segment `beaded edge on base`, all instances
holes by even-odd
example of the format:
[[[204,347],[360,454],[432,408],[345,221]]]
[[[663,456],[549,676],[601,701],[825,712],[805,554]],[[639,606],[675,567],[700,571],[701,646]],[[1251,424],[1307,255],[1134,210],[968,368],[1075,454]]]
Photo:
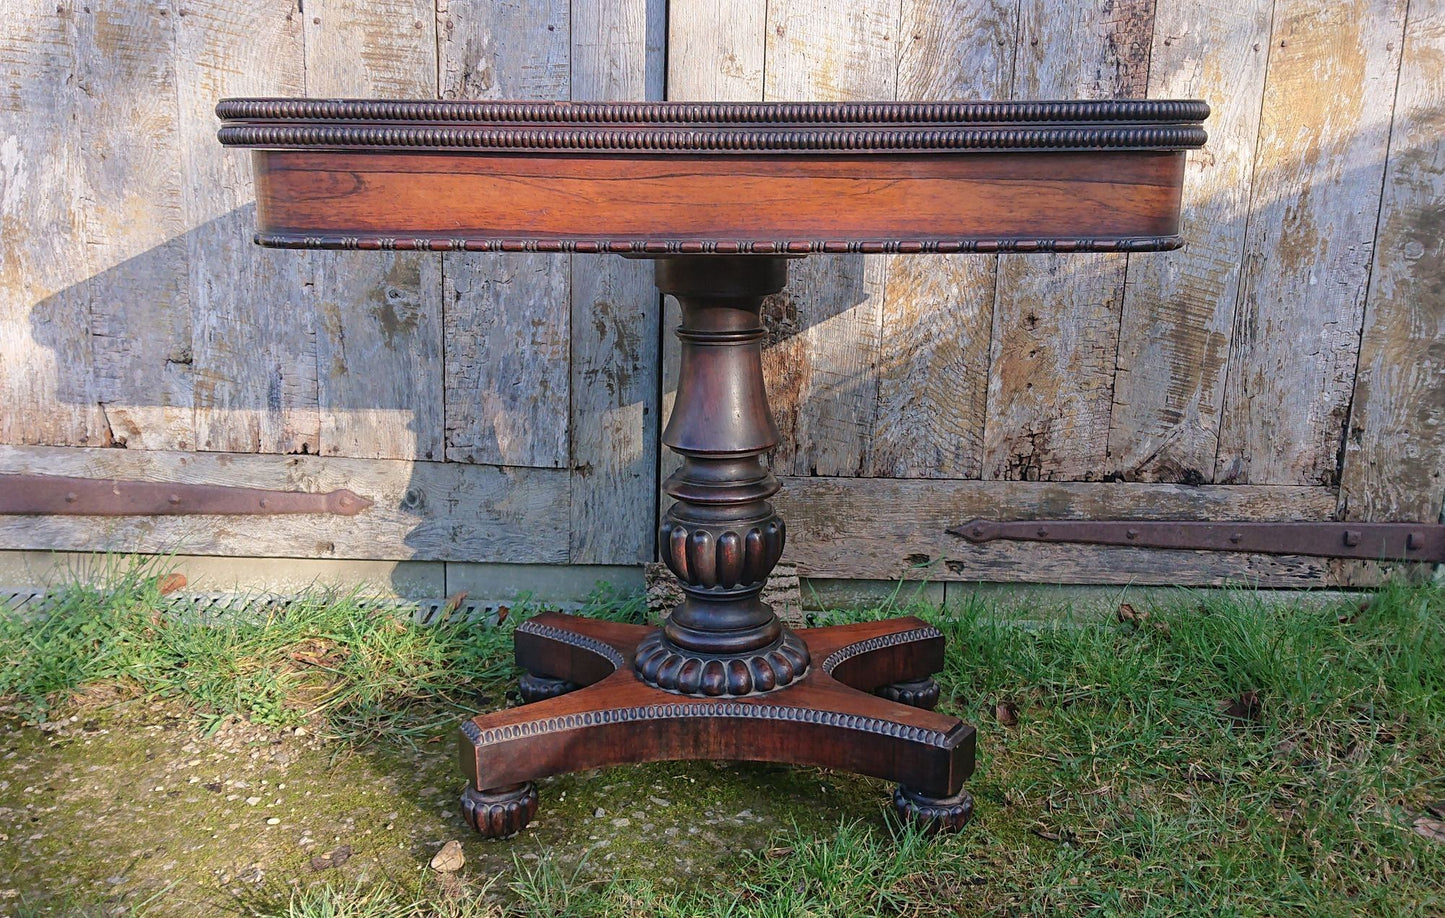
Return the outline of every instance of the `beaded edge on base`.
[[[848,729],[940,748],[948,748],[955,743],[958,729],[943,732],[866,716],[806,708],[721,700],[666,703],[590,711],[483,729],[470,720],[462,722],[462,732],[476,747],[573,729],[656,720],[703,718],[738,718],[751,721],[770,720]]]

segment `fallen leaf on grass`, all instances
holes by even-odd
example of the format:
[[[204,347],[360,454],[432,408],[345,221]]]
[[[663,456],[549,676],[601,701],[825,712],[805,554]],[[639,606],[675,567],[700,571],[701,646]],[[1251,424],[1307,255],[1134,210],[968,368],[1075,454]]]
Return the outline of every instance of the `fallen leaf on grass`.
[[[430,863],[432,869],[445,873],[458,871],[465,864],[465,857],[460,842],[456,840],[450,840],[443,846],[433,858]]]
[[[1261,704],[1258,694],[1252,690],[1241,693],[1238,697],[1221,702],[1221,711],[1227,716],[1239,722],[1259,722],[1261,717]]]
[[[443,623],[449,618],[451,614],[457,611],[469,595],[467,591],[460,591],[448,596],[441,611]]]
[[[327,853],[311,857],[310,866],[313,871],[320,871],[341,866],[350,858],[352,851],[350,846],[343,845]]]
[[[1414,821],[1413,826],[1415,833],[1429,840],[1439,843],[1445,844],[1445,821],[1424,817],[1419,817]]]
[[[499,626],[506,620],[510,612],[510,606],[502,605],[498,607],[496,624]]]
[[[188,581],[185,575],[180,573],[171,573],[162,578],[158,585],[158,591],[162,596],[171,594],[182,589],[187,585]]]
[[[1117,620],[1121,623],[1137,623],[1147,619],[1148,612],[1140,613],[1129,603],[1123,603],[1118,607],[1117,614]]]
[[[1058,833],[1038,827],[1031,829],[1031,833],[1045,840],[1066,844],[1073,844],[1076,840],[1076,836],[1074,832],[1066,828],[1062,829]]]
[[[1356,623],[1362,614],[1368,611],[1371,605],[1371,600],[1366,599],[1359,602],[1354,613],[1339,616],[1337,622],[1343,625]]]
[[[1002,701],[995,704],[994,713],[996,718],[1000,724],[1006,727],[1012,727],[1018,725],[1018,715],[1019,711],[1017,705],[1012,702]]]

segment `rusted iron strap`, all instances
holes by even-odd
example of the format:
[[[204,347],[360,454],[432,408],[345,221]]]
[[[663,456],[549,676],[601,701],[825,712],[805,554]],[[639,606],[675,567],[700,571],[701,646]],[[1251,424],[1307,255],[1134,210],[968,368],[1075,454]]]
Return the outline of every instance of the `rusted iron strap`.
[[[1400,560],[1445,563],[1445,525],[1432,523],[1356,522],[1104,521],[1057,520],[1005,521],[975,519],[946,531],[974,543],[1004,540],[1296,555],[1375,560]]]
[[[104,516],[214,514],[227,515],[330,514],[353,516],[374,504],[346,488],[325,493],[271,490],[205,484],[175,483],[20,474],[0,474],[0,514],[27,515],[75,515]]]

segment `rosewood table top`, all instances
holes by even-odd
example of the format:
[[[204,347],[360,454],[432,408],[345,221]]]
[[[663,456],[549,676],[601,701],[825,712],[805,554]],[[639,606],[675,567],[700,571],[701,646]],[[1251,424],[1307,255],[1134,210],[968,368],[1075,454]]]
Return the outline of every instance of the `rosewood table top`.
[[[1199,101],[880,103],[552,103],[273,99],[228,99],[218,104],[221,143],[255,150],[259,243],[280,247],[601,252],[628,254],[805,254],[811,252],[1142,251],[1176,248],[1185,151],[1202,146],[1208,105]]]

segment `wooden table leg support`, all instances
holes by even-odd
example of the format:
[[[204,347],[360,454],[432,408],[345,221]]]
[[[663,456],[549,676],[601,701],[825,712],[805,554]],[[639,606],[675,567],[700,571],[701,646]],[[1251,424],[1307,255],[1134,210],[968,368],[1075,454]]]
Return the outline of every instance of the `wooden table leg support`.
[[[634,648],[657,629],[545,612],[517,627],[517,659],[529,672],[583,686],[574,691],[475,718],[463,724],[459,760],[470,783],[462,803],[469,822],[485,836],[502,837],[519,831],[534,815],[538,801],[532,781],[545,776],[619,764],[686,759],[753,760],[835,768],[901,782],[893,800],[900,814],[930,828],[960,829],[972,812],[972,800],[960,789],[974,767],[975,731],[957,719],[883,697],[895,683],[919,682],[942,665],[943,638],[937,630],[915,618],[798,631],[817,664],[785,688],[741,697],[684,695],[647,684],[634,669]]]
[[[682,306],[681,361],[676,405],[661,439],[684,459],[663,489],[677,500],[666,513],[660,532],[660,553],[681,584],[685,597],[660,629],[546,613],[521,624],[515,635],[525,706],[474,718],[462,726],[461,765],[470,782],[462,803],[469,822],[486,836],[501,837],[521,830],[537,810],[534,778],[603,766],[676,759],[753,760],[837,768],[901,782],[893,801],[899,814],[929,829],[961,829],[972,813],[972,800],[961,788],[974,766],[975,731],[957,719],[932,712],[939,690],[930,677],[943,665],[943,637],[916,618],[793,631],[758,596],[784,548],[785,526],[768,500],[780,487],[761,459],[780,439],[767,404],[761,369],[761,299],[785,285],[787,259],[771,256],[683,256],[658,259],[657,282]]]

